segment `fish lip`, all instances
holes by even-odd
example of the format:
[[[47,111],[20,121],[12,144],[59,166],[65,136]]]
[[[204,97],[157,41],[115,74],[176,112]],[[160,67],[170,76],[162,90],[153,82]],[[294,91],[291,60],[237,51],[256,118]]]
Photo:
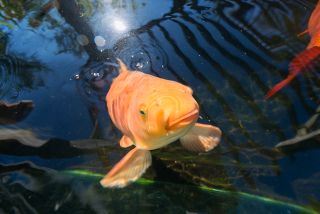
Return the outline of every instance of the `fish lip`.
[[[169,120],[167,128],[167,130],[171,130],[175,128],[179,128],[189,124],[198,119],[199,115],[199,113],[198,109],[195,109],[181,117],[176,119],[172,121]]]

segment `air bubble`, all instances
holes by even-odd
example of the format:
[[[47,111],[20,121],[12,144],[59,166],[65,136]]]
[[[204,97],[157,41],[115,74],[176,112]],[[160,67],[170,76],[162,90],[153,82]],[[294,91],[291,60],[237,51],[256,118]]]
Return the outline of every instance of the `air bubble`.
[[[101,47],[105,46],[106,42],[106,40],[101,36],[96,36],[94,39],[95,44],[99,47]]]
[[[89,44],[89,40],[86,35],[80,34],[82,35],[78,35],[76,39],[77,39],[77,41],[81,46],[85,46]]]

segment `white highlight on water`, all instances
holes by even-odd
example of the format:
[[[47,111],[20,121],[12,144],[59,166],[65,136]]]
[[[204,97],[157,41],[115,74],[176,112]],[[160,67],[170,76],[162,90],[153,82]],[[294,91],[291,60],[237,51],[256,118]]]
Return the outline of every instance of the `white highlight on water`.
[[[113,28],[117,31],[122,32],[126,30],[127,28],[127,24],[122,20],[118,18],[114,20],[113,23]]]
[[[101,47],[105,45],[106,41],[102,36],[95,36],[94,40],[95,44],[99,47]]]

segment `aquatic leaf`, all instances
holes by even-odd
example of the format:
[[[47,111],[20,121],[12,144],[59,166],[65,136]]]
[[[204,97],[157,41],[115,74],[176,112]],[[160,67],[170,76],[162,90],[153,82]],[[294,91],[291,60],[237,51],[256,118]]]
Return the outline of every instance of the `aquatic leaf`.
[[[15,123],[20,121],[27,117],[32,110],[34,106],[32,101],[28,100],[24,100],[16,103],[9,103],[2,101],[0,101],[0,124],[6,124]]]
[[[305,141],[316,137],[320,135],[320,129],[313,131],[310,133],[303,135],[299,136],[299,135],[291,139],[286,140],[278,143],[275,147],[282,147],[286,146],[295,145],[297,144]]]
[[[55,138],[47,139],[41,139],[33,132],[29,130],[15,129],[0,129],[0,153],[2,154],[18,156],[37,156],[45,159],[56,158],[67,158],[88,154],[95,153],[97,149],[101,146],[105,146],[109,144],[109,140],[93,140],[95,139],[68,141],[64,140]]]
[[[19,129],[15,129],[4,128],[0,129],[0,141],[8,141],[13,140],[18,142],[22,145],[34,147],[39,147],[43,145],[47,141],[38,138],[35,133],[29,130]],[[13,152],[18,150],[14,149],[13,149],[14,144],[12,144],[8,146],[10,147],[11,145]],[[5,146],[5,144],[1,142],[0,146]],[[20,151],[18,151],[18,152],[22,152]]]
[[[317,214],[315,210],[292,202],[286,199],[252,194],[235,190],[233,191],[202,186],[186,185],[179,185],[167,182],[161,182],[142,179],[127,188],[119,189],[107,190],[96,184],[103,175],[94,173],[88,171],[70,170],[58,171],[41,167],[28,163],[18,163],[20,164],[0,165],[1,172],[0,196],[1,200],[0,202],[1,210],[7,213],[15,211],[46,213],[49,209],[58,212],[62,212],[67,209],[74,212],[97,213],[105,212],[116,213],[156,213],[176,213],[196,212],[199,213],[245,213],[249,212],[270,213],[296,213]]]
[[[149,189],[156,193],[158,189],[161,189],[162,194],[151,194],[159,199],[157,200],[168,200],[168,198],[162,198],[165,196],[170,198],[185,209],[198,209],[198,212],[205,212],[209,213],[214,210],[215,211],[222,209],[222,206],[226,206],[225,208],[230,212],[238,206],[237,212],[245,212],[250,206],[250,211],[258,210],[260,206],[269,207],[266,213],[272,212],[271,209],[278,212],[289,211],[295,213],[316,213],[316,211],[312,209],[298,205],[289,201],[278,198],[275,198],[257,195],[239,191],[232,191],[221,189],[211,188],[204,186],[197,186],[180,184],[176,184],[145,179],[139,179],[136,184],[126,188],[113,191],[116,195],[118,192],[126,195],[130,192],[137,190]],[[103,177],[105,175],[84,170],[68,170],[61,172],[63,173],[71,175],[80,179],[90,180],[90,178],[94,181]],[[188,207],[187,203],[191,200],[188,200],[189,196],[193,198],[192,202]],[[264,213],[264,210],[259,210],[259,213]],[[179,202],[173,198],[180,198]],[[237,206],[233,208],[233,206],[236,201]],[[156,205],[160,201],[151,204]],[[105,191],[101,194],[108,193],[108,191]],[[200,204],[206,205],[202,208]]]

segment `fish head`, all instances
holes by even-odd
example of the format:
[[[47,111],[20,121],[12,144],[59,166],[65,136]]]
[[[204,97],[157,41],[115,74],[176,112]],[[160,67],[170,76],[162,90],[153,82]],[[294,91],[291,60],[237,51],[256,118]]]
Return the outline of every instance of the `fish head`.
[[[148,91],[141,92],[141,98],[140,102],[137,102],[135,109],[137,117],[135,117],[135,128],[140,130],[134,131],[141,142],[153,142],[153,145],[147,145],[146,148],[150,149],[155,148],[159,148],[163,145],[170,143],[184,135],[194,124],[197,120],[199,116],[199,107],[192,95],[192,89],[179,83],[168,81],[168,84],[161,85],[155,85]]]

